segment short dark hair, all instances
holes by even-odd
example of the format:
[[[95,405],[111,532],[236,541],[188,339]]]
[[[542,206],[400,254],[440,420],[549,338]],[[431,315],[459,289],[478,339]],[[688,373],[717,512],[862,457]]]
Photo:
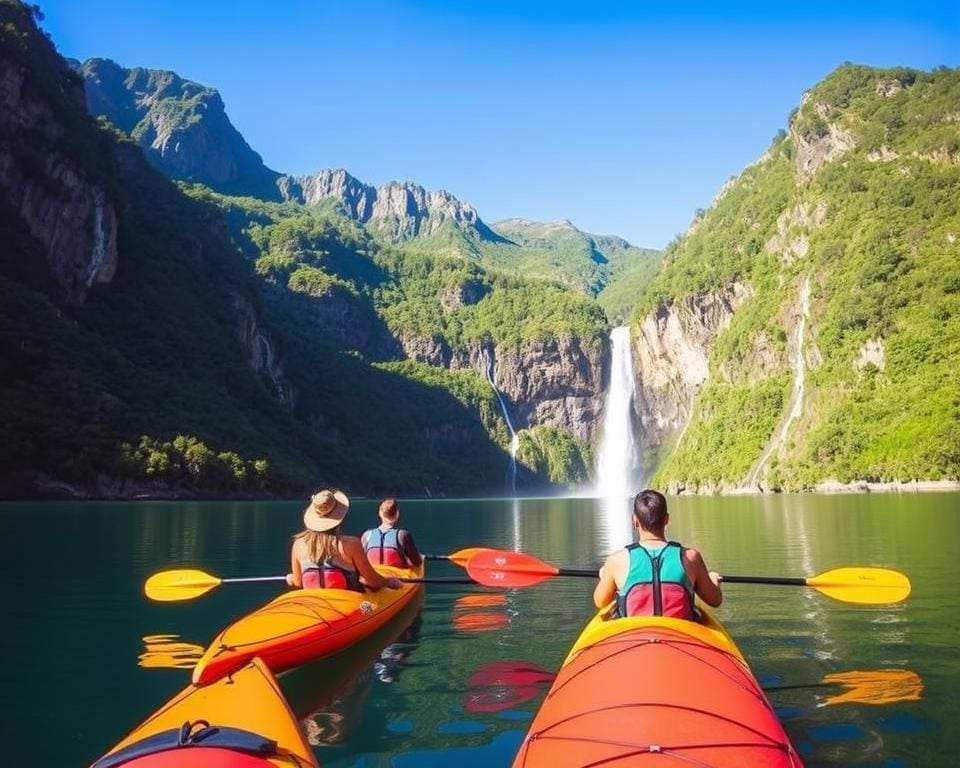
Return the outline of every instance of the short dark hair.
[[[633,513],[637,520],[645,530],[661,530],[665,525],[668,511],[665,497],[660,493],[654,490],[646,489],[637,494],[634,500]]]

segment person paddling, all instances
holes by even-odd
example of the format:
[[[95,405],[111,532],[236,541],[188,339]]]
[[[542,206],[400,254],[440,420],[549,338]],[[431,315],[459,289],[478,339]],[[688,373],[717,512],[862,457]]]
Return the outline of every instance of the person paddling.
[[[599,572],[599,581],[594,592],[594,603],[599,609],[616,599],[619,616],[642,616],[659,615],[695,621],[694,598],[698,595],[708,606],[717,607],[723,602],[719,574],[708,570],[701,555],[697,550],[666,539],[665,529],[669,521],[666,498],[656,490],[644,490],[634,498],[633,522],[638,535],[638,542],[610,555]]]
[[[400,588],[402,584],[397,578],[381,576],[370,564],[357,537],[341,534],[340,527],[349,507],[349,498],[340,491],[323,490],[313,495],[303,515],[305,530],[294,536],[291,551],[291,573],[287,574],[287,583],[294,587],[346,589],[363,592],[365,587],[376,590],[386,586],[392,589]]]
[[[381,502],[378,513],[381,522],[379,527],[368,530],[360,538],[369,561],[374,564],[381,564],[398,567],[418,567],[423,559],[410,532],[397,527],[400,514],[399,505],[395,499],[389,498]]]

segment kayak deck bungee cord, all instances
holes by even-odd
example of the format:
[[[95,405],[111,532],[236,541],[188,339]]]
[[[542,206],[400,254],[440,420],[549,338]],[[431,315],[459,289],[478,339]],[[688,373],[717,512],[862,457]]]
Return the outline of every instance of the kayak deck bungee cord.
[[[241,668],[209,685],[201,687],[190,685],[147,719],[90,768],[317,768],[318,763],[272,674],[261,660],[254,658]]]
[[[701,623],[662,617],[609,618],[610,608],[600,611],[577,639],[532,723],[513,764],[514,768],[561,768],[647,766],[659,768],[800,768],[803,764],[735,643],[715,617],[703,608]]]

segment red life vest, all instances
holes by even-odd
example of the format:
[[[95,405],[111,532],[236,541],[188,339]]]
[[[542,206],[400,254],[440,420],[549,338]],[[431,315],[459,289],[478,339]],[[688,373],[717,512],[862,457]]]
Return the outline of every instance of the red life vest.
[[[622,591],[616,595],[620,616],[659,616],[695,620],[693,589],[683,567],[682,556],[682,546],[676,542],[669,542],[653,554],[643,546],[635,543],[627,548],[630,558],[629,569]]]
[[[385,531],[380,527],[367,531],[365,535],[365,551],[370,562],[375,565],[385,565],[397,567],[409,567],[409,563],[404,553],[400,542],[398,529],[390,528]]]
[[[330,589],[341,589],[364,592],[363,588],[355,571],[340,566],[328,559],[323,562],[322,567],[315,565],[302,569],[302,579],[303,587],[309,589],[325,588]]]

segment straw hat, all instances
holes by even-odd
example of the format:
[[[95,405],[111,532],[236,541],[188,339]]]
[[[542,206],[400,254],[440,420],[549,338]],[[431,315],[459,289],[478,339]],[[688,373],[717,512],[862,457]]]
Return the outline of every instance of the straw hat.
[[[311,502],[304,512],[304,524],[307,529],[318,532],[323,532],[331,529],[340,524],[347,512],[350,503],[348,497],[341,491],[322,490],[312,496]]]

